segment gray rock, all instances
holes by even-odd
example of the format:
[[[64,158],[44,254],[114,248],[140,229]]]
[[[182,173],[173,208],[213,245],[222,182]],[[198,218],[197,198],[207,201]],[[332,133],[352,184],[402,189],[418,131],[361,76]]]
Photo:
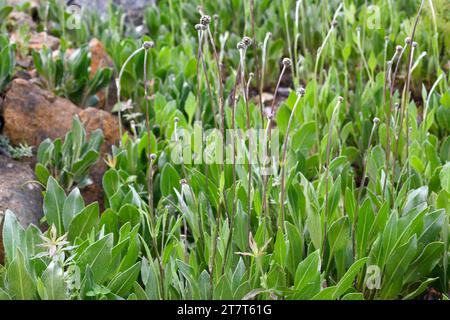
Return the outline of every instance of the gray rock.
[[[114,3],[119,6],[123,9],[129,21],[136,25],[142,23],[143,14],[146,6],[150,5],[155,4],[155,0],[113,0]],[[108,1],[104,0],[74,0],[70,2],[72,2],[86,8],[91,9],[97,10],[106,14],[107,11]]]
[[[38,226],[40,225],[40,220],[43,215],[42,206],[42,191],[41,187],[31,181],[36,180],[32,170],[28,165],[0,155],[0,243],[0,264],[3,260],[3,250],[2,233],[3,227],[2,223],[4,215],[7,209],[11,210],[16,216],[18,220],[24,228],[31,224]]]

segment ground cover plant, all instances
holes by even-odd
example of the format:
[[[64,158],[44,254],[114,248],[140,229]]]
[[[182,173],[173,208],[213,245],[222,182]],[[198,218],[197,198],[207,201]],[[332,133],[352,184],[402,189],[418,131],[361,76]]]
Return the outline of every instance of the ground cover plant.
[[[39,224],[24,225],[18,213],[7,207],[1,213],[4,260],[0,267],[0,299],[277,299],[357,300],[388,299],[449,299],[450,125],[449,53],[450,5],[444,0],[305,1],[281,0],[192,1],[176,0],[149,2],[135,22],[116,1],[105,1],[104,15],[84,4],[77,6],[60,1],[36,1],[32,5],[0,0],[0,120],[6,136],[0,150],[32,165],[36,177],[31,183],[42,187],[42,217]],[[71,126],[60,137],[45,136],[37,146],[28,141],[16,146],[7,138],[11,129],[8,101],[14,86],[26,80],[52,103],[63,99],[85,111],[96,108],[118,121],[113,130],[104,124],[92,131],[94,120],[77,112],[63,113]],[[100,40],[108,56],[93,72],[94,53],[90,51],[92,38]],[[23,30],[16,21],[24,15],[33,21],[35,31]],[[95,185],[102,191],[92,202],[85,197]],[[43,34],[42,45],[36,46],[33,38]],[[52,39],[58,40],[59,48],[51,48]],[[23,159],[34,151],[34,161]],[[36,105],[36,96],[25,105]],[[111,143],[112,132],[119,137]]]

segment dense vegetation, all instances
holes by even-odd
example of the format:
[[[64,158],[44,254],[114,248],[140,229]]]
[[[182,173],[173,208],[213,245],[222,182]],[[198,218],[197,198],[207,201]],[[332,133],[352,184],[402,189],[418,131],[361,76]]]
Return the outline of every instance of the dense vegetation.
[[[170,0],[146,7],[142,28],[137,28],[124,18],[123,9],[108,1],[108,17],[100,16],[98,11],[81,9],[81,21],[59,0],[41,1],[34,15],[40,29],[60,39],[62,45],[55,53],[47,47],[31,52],[27,49],[27,25],[19,26],[20,37],[12,43],[7,18],[13,8],[0,0],[0,92],[4,92],[21,66],[14,62],[31,54],[42,87],[83,107],[97,105],[99,93],[115,88],[117,100],[111,111],[119,117],[121,140],[102,156],[103,132],[88,133],[77,116],[65,137],[36,146],[36,179],[44,186],[43,225],[23,229],[11,211],[6,212],[3,223],[4,266],[0,266],[0,299],[414,299],[435,293],[434,298],[449,298],[450,128],[449,52],[450,6],[446,0],[409,1],[322,1],[264,0],[202,1]],[[108,169],[103,176],[104,208],[96,202],[87,205],[79,191],[91,182],[88,171],[97,161],[106,161]],[[102,42],[114,64],[89,75],[90,56],[86,44],[94,37]],[[214,139],[230,129],[259,130],[263,137],[234,140],[230,144],[217,147]],[[204,161],[197,161],[199,149],[187,143],[198,129],[216,133],[197,140]],[[213,161],[216,154],[227,153],[236,159],[235,145],[246,155],[242,162]],[[249,152],[257,143],[274,157]],[[174,161],[180,150],[194,156],[187,161]],[[27,5],[13,9],[29,13]]]

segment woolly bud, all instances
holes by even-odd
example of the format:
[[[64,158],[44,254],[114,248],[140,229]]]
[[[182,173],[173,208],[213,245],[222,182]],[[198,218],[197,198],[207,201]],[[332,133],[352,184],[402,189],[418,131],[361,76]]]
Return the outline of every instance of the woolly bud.
[[[153,41],[145,41],[143,44],[143,48],[147,50],[153,48],[154,48],[155,45]]]
[[[337,20],[333,20],[331,24],[333,28],[336,28],[338,25],[338,21]]]
[[[376,116],[373,120],[373,123],[376,125],[378,125],[380,121],[381,120],[377,117]]]
[[[392,60],[388,60],[390,61],[387,61],[387,66],[390,67],[391,67],[393,63]]]
[[[241,50],[245,50],[246,48],[246,46],[244,42],[243,41],[239,41],[237,44],[237,49]]]
[[[211,17],[207,15],[203,15],[200,20],[200,23],[205,26],[209,25],[211,21]]]
[[[338,97],[338,102],[341,103],[344,101],[344,98],[341,96]]]
[[[401,45],[397,45],[396,48],[396,50],[399,54],[403,49],[403,47]]]
[[[418,47],[418,43],[417,42],[413,42],[412,45],[415,49],[416,48]]]
[[[178,123],[179,122],[179,118],[177,117],[175,117],[174,120],[175,123]]]
[[[301,87],[299,88],[298,88],[296,93],[297,93],[298,96],[304,96],[306,91],[305,88]]]
[[[390,39],[389,36],[385,36],[385,40],[387,43]]]
[[[151,154],[150,156],[150,160],[153,161],[155,161],[157,157],[156,154]]]
[[[287,58],[285,58],[282,60],[282,64],[286,67],[290,67],[292,64],[292,63],[291,59]]]
[[[206,26],[202,24],[196,24],[195,26],[195,30],[198,31],[202,31],[206,30]]]
[[[185,179],[181,179],[180,182],[181,185],[187,185],[187,180]]]
[[[405,39],[405,44],[410,45],[411,43],[411,39],[412,38],[408,37],[406,38]]]
[[[242,40],[242,41],[247,47],[251,45],[253,41],[252,40],[250,37],[246,36],[244,36]]]

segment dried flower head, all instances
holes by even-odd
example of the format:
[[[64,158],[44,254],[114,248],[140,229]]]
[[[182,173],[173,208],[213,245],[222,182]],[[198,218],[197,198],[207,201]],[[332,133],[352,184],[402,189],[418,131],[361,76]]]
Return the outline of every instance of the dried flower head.
[[[196,24],[195,26],[195,30],[198,31],[204,31],[206,30],[206,26],[202,24],[198,23],[200,24]]]
[[[244,42],[243,41],[239,41],[237,44],[237,49],[240,50],[245,50],[246,48],[246,46]]]
[[[207,26],[209,25],[211,21],[211,17],[207,15],[203,15],[200,19],[200,24],[205,25],[203,26]]]
[[[242,39],[242,41],[247,47],[251,45],[253,42],[251,38],[247,36],[244,36]]]
[[[288,67],[289,67],[293,64],[292,63],[291,59],[288,58],[284,58],[282,61],[283,66]]]
[[[147,50],[153,48],[154,48],[155,45],[153,41],[145,41],[143,44],[143,48]]]
[[[297,89],[297,92],[296,92],[298,96],[304,96],[306,92],[305,88],[301,87]]]

